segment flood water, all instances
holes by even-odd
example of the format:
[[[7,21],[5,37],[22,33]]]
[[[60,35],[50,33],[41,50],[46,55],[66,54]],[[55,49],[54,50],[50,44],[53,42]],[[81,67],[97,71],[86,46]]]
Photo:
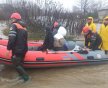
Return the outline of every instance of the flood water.
[[[29,81],[25,83],[21,83],[20,81],[20,83],[14,80],[17,76],[18,75],[14,68],[2,65],[0,65],[0,88],[108,88],[108,64],[104,64],[104,65],[83,66],[71,67],[53,68],[37,69],[26,69],[26,70],[30,76],[31,77],[30,81]]]
[[[17,77],[17,73],[16,72],[12,67],[6,67],[8,66],[3,67],[2,65],[2,68],[4,68],[0,73],[0,88],[108,88],[108,64],[103,65],[87,66],[68,67],[58,68],[54,68],[38,69],[26,69],[29,74],[31,78],[27,83],[17,83],[17,81],[11,81],[13,80]]]

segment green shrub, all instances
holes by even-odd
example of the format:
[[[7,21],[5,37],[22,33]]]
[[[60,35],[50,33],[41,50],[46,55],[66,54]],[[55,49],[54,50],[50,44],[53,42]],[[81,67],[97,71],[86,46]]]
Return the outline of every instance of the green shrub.
[[[43,32],[33,32],[29,30],[28,33],[28,40],[43,40],[45,35]],[[9,28],[5,28],[3,31],[3,34],[7,36],[8,36],[9,30]]]
[[[8,36],[9,30],[9,28],[5,28],[4,30],[3,28],[3,34],[6,36]]]

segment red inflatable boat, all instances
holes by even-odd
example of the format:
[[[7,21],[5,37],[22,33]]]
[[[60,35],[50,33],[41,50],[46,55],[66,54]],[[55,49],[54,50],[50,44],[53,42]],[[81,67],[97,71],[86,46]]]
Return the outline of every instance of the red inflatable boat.
[[[43,44],[43,40],[39,40],[35,41],[28,41],[28,46],[41,46]],[[0,45],[2,45],[6,46],[8,42],[8,40],[6,39],[0,39]]]
[[[68,50],[72,50],[75,46],[75,45],[79,45],[80,47],[84,47],[84,42],[82,41],[73,41],[75,42],[71,41],[66,41],[65,43],[68,49]],[[29,50],[30,48],[34,48],[34,46],[37,46],[35,47],[40,46],[43,44],[43,40],[35,40],[33,41],[28,41]],[[4,39],[0,39],[0,45],[2,45],[6,46],[8,42],[8,40]]]
[[[33,50],[29,50],[26,55],[24,61],[24,67],[29,68],[33,68],[48,67],[59,67],[64,66],[79,65],[97,64],[102,63],[107,63],[108,61],[108,56],[104,54],[104,52],[99,50],[95,51],[91,51],[87,52],[83,51],[80,51],[76,53],[77,52],[67,51],[45,51],[45,52]],[[9,65],[13,64],[11,62],[11,52],[9,52],[6,48],[6,46],[2,45],[0,45],[0,63],[7,64],[5,65]],[[9,53],[7,56],[8,51]]]

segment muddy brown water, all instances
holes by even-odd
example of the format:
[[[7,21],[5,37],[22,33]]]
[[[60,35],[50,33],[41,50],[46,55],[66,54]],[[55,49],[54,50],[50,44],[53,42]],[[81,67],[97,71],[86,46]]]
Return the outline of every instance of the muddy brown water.
[[[26,69],[26,70],[29,74],[31,78],[27,83],[17,83],[17,81],[11,81],[14,80],[17,76],[17,74],[15,70],[14,69],[14,68],[6,66],[1,66],[0,77],[0,88],[108,88],[108,64],[103,64],[105,65],[101,65],[85,66],[80,66],[74,67],[76,66],[66,67],[55,68],[33,69]]]

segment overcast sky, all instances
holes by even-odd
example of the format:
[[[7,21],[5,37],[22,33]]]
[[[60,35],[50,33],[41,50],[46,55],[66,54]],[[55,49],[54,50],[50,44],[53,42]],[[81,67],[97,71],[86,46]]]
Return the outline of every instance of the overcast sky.
[[[62,3],[63,3],[63,5],[65,8],[70,9],[77,4],[79,3],[77,2],[81,0],[56,0],[54,1],[58,1]],[[108,1],[108,0],[95,0],[95,2],[101,1],[104,2]],[[91,1],[92,3],[92,0],[88,0]]]
[[[75,5],[75,1],[77,0],[56,0],[54,1],[58,1],[63,4],[63,7],[67,9],[73,9],[71,8]]]
[[[55,0],[53,1],[58,1],[62,4],[64,5],[62,6],[66,9],[71,9],[73,5],[74,5],[76,0]],[[0,4],[1,3],[5,2],[5,0],[0,0]],[[33,0],[31,0],[31,1],[32,1]]]
[[[5,2],[5,0],[0,0],[0,4],[1,3]]]
[[[72,9],[72,8],[77,2],[77,0],[55,0],[53,1],[58,1],[64,5],[62,6],[66,9]],[[0,0],[0,4],[1,3],[5,2],[5,0]],[[94,0],[97,1],[108,1],[108,0]],[[34,0],[29,0],[32,1]],[[92,0],[90,0],[90,1],[91,1]]]

